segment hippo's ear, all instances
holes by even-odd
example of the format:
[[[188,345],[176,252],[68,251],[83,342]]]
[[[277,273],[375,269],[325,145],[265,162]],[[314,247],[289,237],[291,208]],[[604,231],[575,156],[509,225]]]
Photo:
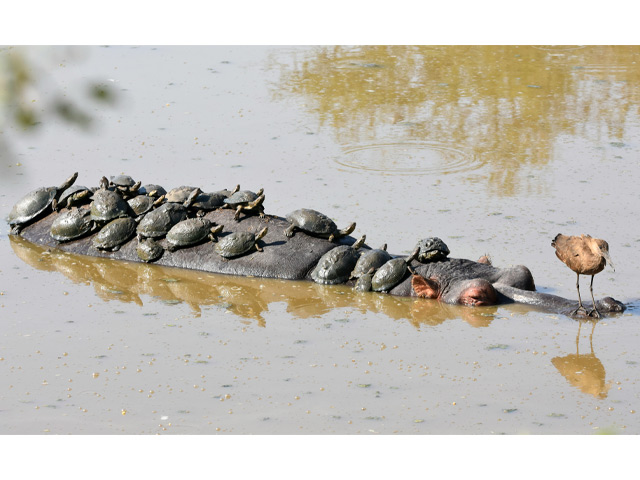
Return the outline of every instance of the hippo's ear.
[[[439,297],[440,286],[438,282],[432,277],[427,279],[417,274],[412,276],[411,282],[413,291],[415,292],[418,297],[425,298],[435,299]]]

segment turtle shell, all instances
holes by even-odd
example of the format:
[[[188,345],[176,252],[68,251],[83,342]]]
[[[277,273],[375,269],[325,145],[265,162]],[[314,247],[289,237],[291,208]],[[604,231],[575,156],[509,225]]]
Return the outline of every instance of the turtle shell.
[[[320,212],[310,209],[303,209],[305,208],[293,211],[286,216],[287,221],[294,225],[301,230],[316,235],[329,236],[337,231],[337,225],[328,217]]]
[[[159,259],[162,255],[164,251],[161,245],[151,238],[139,240],[136,252],[139,258],[145,262],[152,262]]]
[[[49,207],[56,196],[58,190],[57,187],[42,187],[28,193],[20,200],[15,204],[7,218],[8,223],[12,226],[16,225],[20,225],[28,222],[36,217]]]
[[[142,195],[147,195],[152,196],[150,195],[152,192],[154,197],[159,197],[167,194],[166,190],[160,185],[149,184],[141,187],[137,192]]]
[[[174,203],[184,203],[192,192],[196,189],[196,187],[186,186],[181,186],[173,189],[168,192],[165,197],[167,202]]]
[[[88,187],[79,185],[73,185],[65,190],[60,196],[57,203],[58,209],[66,207],[69,208],[78,202],[78,200],[87,199],[91,196],[92,192]]]
[[[210,220],[203,218],[194,218],[190,219],[186,219],[179,222],[170,229],[166,237],[169,244],[174,247],[190,246],[198,243],[205,239],[210,233],[213,224]]]
[[[323,255],[316,266],[311,273],[311,277],[316,283],[325,284],[339,284],[347,281],[357,262],[360,254],[357,250],[350,246],[342,245],[334,248]]]
[[[376,270],[389,261],[392,257],[385,249],[375,249],[363,252],[357,262],[351,274],[351,278],[358,278],[370,271],[372,269]]]
[[[93,197],[93,201],[91,205],[91,219],[97,222],[104,223],[120,217],[128,217],[129,207],[127,203],[120,194],[109,190],[98,190]]]
[[[146,195],[137,195],[127,201],[128,205],[135,214],[137,216],[143,215],[153,209],[154,203],[157,200],[153,197],[150,197]]]
[[[219,240],[214,249],[223,257],[228,258],[239,256],[249,251],[256,244],[256,237],[254,233],[248,232],[234,232]]]
[[[118,187],[129,187],[134,186],[135,182],[133,178],[127,175],[119,175],[115,176],[111,176],[110,179],[110,183]]]
[[[176,203],[167,203],[146,214],[137,227],[137,233],[142,237],[151,237],[153,238],[165,236],[173,226],[179,222],[187,218],[187,210],[182,204]]]
[[[196,197],[195,201],[191,204],[191,208],[196,209],[207,211],[213,210],[222,206],[224,206],[224,200],[229,197],[230,192],[228,191],[219,191],[220,192],[201,193]]]
[[[242,190],[234,193],[228,198],[224,199],[224,203],[229,206],[234,207],[247,204],[257,199],[259,195],[251,191],[246,190]]]
[[[387,291],[394,287],[401,282],[407,272],[407,261],[403,258],[395,258],[390,260],[380,267],[375,273],[372,278],[371,285],[373,291]]]
[[[52,224],[50,231],[50,235],[56,240],[60,242],[64,242],[76,239],[90,232],[93,227],[93,222],[90,215],[90,209],[85,208],[81,209],[75,209],[66,211],[57,217]]]
[[[106,250],[112,250],[117,249],[135,235],[137,223],[132,217],[125,217],[123,218],[116,218],[103,227],[93,240],[93,244],[95,248]]]
[[[366,292],[371,291],[372,287],[372,281],[373,273],[365,273],[358,278],[354,286],[354,290],[361,292]]]
[[[450,251],[446,244],[438,237],[429,237],[419,241],[416,246],[420,248],[417,260],[422,263],[426,263],[444,259],[449,255]]]

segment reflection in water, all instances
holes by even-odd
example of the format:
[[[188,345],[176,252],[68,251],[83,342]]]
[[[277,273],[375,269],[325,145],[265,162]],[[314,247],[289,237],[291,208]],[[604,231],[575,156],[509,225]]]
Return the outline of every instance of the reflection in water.
[[[226,309],[238,316],[257,321],[260,326],[267,326],[263,315],[273,302],[286,302],[288,311],[295,319],[321,316],[337,308],[348,308],[363,312],[379,312],[395,320],[407,320],[417,328],[439,325],[447,320],[461,318],[474,327],[488,326],[496,311],[495,307],[470,308],[443,304],[433,300],[398,297],[370,292],[360,293],[349,287],[320,285],[310,282],[256,278],[214,274],[210,273],[70,254],[59,250],[46,248],[29,242],[20,237],[10,236],[11,246],[18,257],[27,264],[40,270],[60,272],[74,282],[93,285],[97,295],[105,301],[117,301],[144,305],[142,297],[146,296],[166,304],[185,303],[189,305],[196,316],[201,316],[202,306],[215,306]]]
[[[611,381],[605,383],[606,374],[604,366],[599,359],[595,356],[593,348],[593,331],[595,330],[596,322],[594,322],[590,336],[590,343],[591,353],[587,354],[579,354],[580,329],[584,320],[581,320],[579,325],[578,332],[576,339],[576,354],[570,354],[563,357],[556,357],[552,359],[552,363],[561,374],[568,380],[571,385],[578,388],[583,392],[594,396],[601,399],[606,398],[611,385]]]
[[[488,184],[493,193],[501,195],[521,194],[525,189],[540,194],[546,189],[539,177],[532,179],[520,174],[523,166],[545,167],[553,156],[551,151],[564,135],[581,135],[597,143],[621,142],[630,123],[638,124],[640,93],[636,86],[640,70],[640,48],[633,46],[524,46],[459,46],[437,47],[415,46],[334,46],[293,53],[294,61],[279,63],[274,56],[271,67],[280,69],[281,79],[273,96],[278,97],[290,92],[304,97],[306,106],[318,117],[321,126],[328,126],[345,149],[338,163],[387,174],[404,174],[413,167],[417,173],[444,174],[459,171],[455,166],[472,168],[485,165],[488,170]],[[403,143],[410,153],[401,152]]]

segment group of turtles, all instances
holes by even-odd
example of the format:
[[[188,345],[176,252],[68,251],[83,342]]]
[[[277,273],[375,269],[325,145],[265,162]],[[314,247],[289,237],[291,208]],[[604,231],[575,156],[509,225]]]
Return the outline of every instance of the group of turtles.
[[[110,180],[102,176],[98,187],[91,188],[74,184],[79,174],[75,173],[57,187],[43,187],[30,192],[15,204],[7,219],[11,227],[11,234],[18,234],[22,228],[51,210],[61,212],[52,223],[50,234],[57,242],[67,242],[98,232],[92,240],[93,247],[100,250],[116,251],[136,235],[138,240],[137,252],[140,259],[149,263],[160,258],[165,249],[156,241],[166,236],[167,250],[172,251],[198,244],[207,239],[217,242],[217,236],[223,229],[223,225],[216,225],[205,217],[206,212],[219,208],[231,208],[235,210],[234,218],[237,222],[242,214],[258,213],[262,217],[264,213],[263,203],[265,198],[263,191],[255,192],[240,189],[239,185],[233,190],[224,190],[208,193],[202,192],[199,187],[182,186],[169,191],[158,185],[143,185],[126,175],[113,176]],[[266,228],[256,234],[245,232],[236,232],[229,235],[216,244],[216,250],[223,258],[232,258],[244,254],[252,248],[260,249],[256,242],[268,232]]]
[[[135,236],[138,240],[137,253],[140,259],[146,262],[152,262],[160,258],[165,250],[157,240],[166,238],[166,249],[171,252],[210,240],[215,243],[215,251],[224,258],[234,258],[254,250],[263,251],[257,242],[267,234],[267,227],[256,233],[246,232],[234,232],[218,240],[217,236],[225,229],[205,217],[206,212],[222,208],[235,209],[234,220],[239,221],[241,214],[255,214],[265,217],[263,188],[256,192],[241,190],[239,184],[235,189],[204,193],[199,187],[181,186],[167,192],[161,185],[143,185],[127,175],[101,178],[98,187],[91,188],[74,184],[79,174],[75,173],[57,187],[43,187],[30,192],[17,202],[7,218],[13,234],[18,234],[22,228],[51,211],[60,212],[51,225],[50,236],[59,242],[67,242],[97,232],[91,243],[98,250],[115,251]],[[436,236],[419,241],[410,257],[392,257],[386,250],[386,244],[378,249],[361,249],[367,236],[363,236],[352,245],[339,245],[322,256],[310,276],[319,284],[340,284],[356,278],[355,288],[360,291],[386,292],[402,281],[408,271],[414,273],[410,263],[414,260],[424,263],[444,259],[449,253],[448,247]],[[311,209],[298,209],[285,216],[290,225],[284,230],[285,237],[293,237],[298,230],[333,242],[353,232],[356,222],[341,230],[327,215]]]
[[[411,255],[407,257],[393,257],[388,253],[386,244],[377,249],[359,251],[367,237],[363,236],[351,246],[344,245],[338,246],[323,255],[311,273],[312,278],[316,283],[327,284],[338,284],[355,279],[355,289],[362,292],[370,291],[387,292],[400,283],[405,277],[407,272],[416,274],[410,263],[414,260],[423,263],[427,263],[441,260],[447,257],[450,252],[445,243],[437,237],[430,237],[419,241]]]

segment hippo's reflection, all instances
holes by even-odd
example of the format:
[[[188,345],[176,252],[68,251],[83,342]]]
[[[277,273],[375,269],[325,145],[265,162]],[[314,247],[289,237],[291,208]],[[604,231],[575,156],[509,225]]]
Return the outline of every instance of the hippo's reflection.
[[[593,326],[590,336],[590,345],[591,353],[587,354],[580,354],[579,349],[580,331],[582,324],[585,320],[581,319],[576,340],[576,354],[571,354],[561,357],[554,357],[551,362],[556,368],[569,382],[573,386],[578,388],[583,392],[592,395],[597,398],[603,399],[607,397],[608,392],[611,386],[611,381],[605,382],[606,374],[604,366],[600,360],[595,355],[593,347],[593,333],[597,322],[592,322]]]
[[[488,326],[496,311],[495,307],[470,308],[446,304],[433,300],[394,296],[369,292],[361,293],[348,286],[326,286],[311,282],[232,276],[196,271],[71,254],[32,243],[18,236],[11,236],[12,249],[22,261],[39,270],[58,271],[74,282],[94,286],[97,296],[106,301],[118,301],[143,305],[142,296],[147,296],[165,303],[186,303],[192,308],[194,315],[199,316],[203,306],[218,306],[246,319],[256,320],[261,327],[266,325],[264,314],[273,302],[286,302],[286,311],[296,318],[318,317],[338,308],[354,308],[363,313],[370,312],[381,313],[395,320],[407,320],[417,328],[439,325],[447,320],[461,318],[473,326]]]

